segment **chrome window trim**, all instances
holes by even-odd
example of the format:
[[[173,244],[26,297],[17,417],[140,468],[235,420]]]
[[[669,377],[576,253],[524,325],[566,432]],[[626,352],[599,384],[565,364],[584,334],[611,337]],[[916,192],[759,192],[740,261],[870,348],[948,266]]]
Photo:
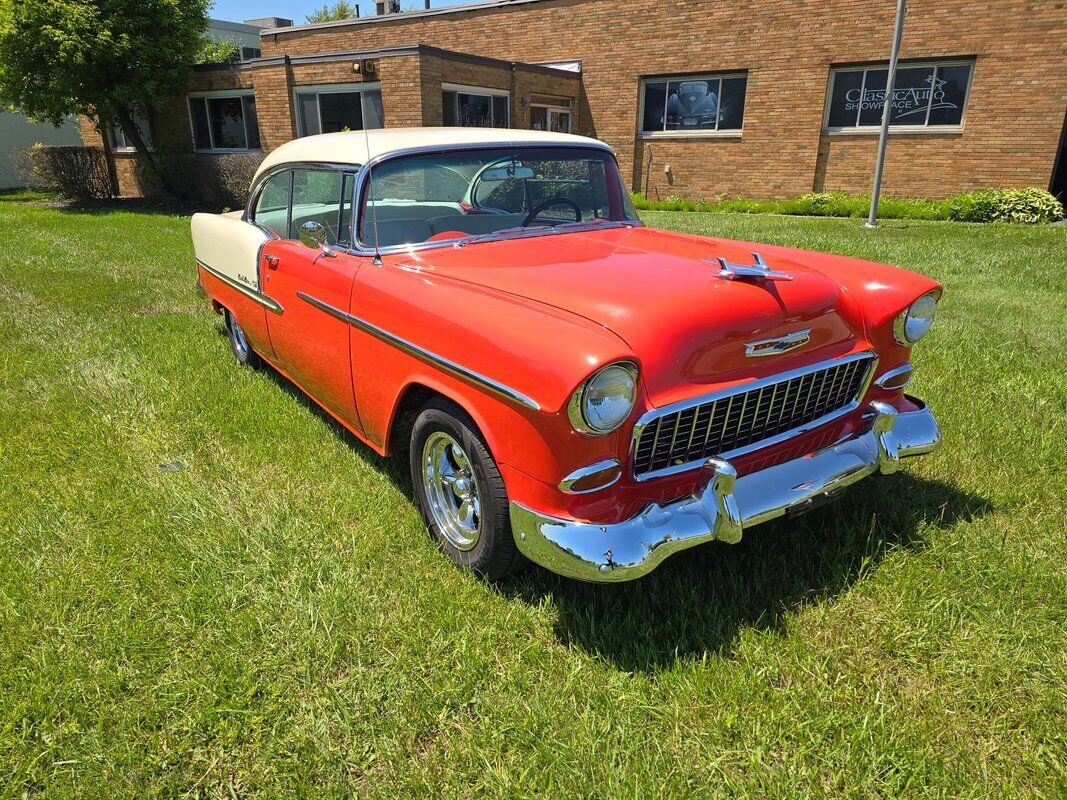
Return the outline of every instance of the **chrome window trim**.
[[[540,411],[540,407],[533,399],[514,389],[420,346],[333,306],[298,290],[297,296],[314,307],[371,335],[423,361],[431,364],[533,410]]]
[[[196,258],[197,265],[227,285],[276,314],[282,314],[284,309],[276,300],[241,283],[213,268],[201,260]]]
[[[329,171],[337,171],[358,176],[362,165],[355,164],[332,162],[316,162],[294,161],[277,165],[267,170],[256,178],[252,185],[249,196],[249,200],[245,207],[242,220],[265,230],[254,221],[253,210],[266,181],[275,175],[286,170],[307,169]],[[290,192],[290,208],[292,204],[292,198]],[[272,238],[279,238],[272,234]]]
[[[356,216],[352,248],[347,251],[353,254],[364,256],[385,255],[393,253],[410,253],[432,248],[451,247],[471,241],[472,237],[450,240],[392,245],[378,248],[369,247],[362,241],[358,223],[362,218],[362,207],[365,187],[371,171],[377,166],[387,161],[410,156],[472,150],[490,150],[495,148],[528,149],[543,149],[547,147],[578,150],[596,150],[604,152],[617,161],[613,150],[605,143],[594,141],[579,144],[537,143],[518,143],[503,139],[498,141],[442,146],[425,146],[401,149],[381,154],[368,160],[357,175],[353,205]],[[561,234],[585,230],[586,226],[576,227],[561,231],[551,228],[537,229],[537,233],[480,237],[479,242],[529,236]],[[606,222],[610,222],[617,226],[637,227],[644,225],[639,220],[619,221],[610,220],[589,223],[591,228],[606,227]],[[620,191],[625,191],[625,187],[620,181]]]
[[[622,473],[620,462],[615,458],[608,458],[575,470],[569,474],[558,484],[558,488],[565,493],[578,495],[587,494],[605,489],[613,485],[621,479]],[[612,470],[616,470],[615,476],[608,482],[589,489],[576,490],[572,488],[576,482],[589,475]]]
[[[720,399],[760,389],[769,385],[787,381],[815,372],[859,360],[870,359],[870,363],[855,398],[845,406],[801,426],[769,438],[722,453],[713,454],[715,458],[727,460],[787,441],[843,416],[855,410],[866,393],[877,368],[878,358],[874,350],[865,350],[841,358],[829,359],[809,365],[667,405],[649,410],[638,419],[631,436],[628,456],[632,475],[635,481],[640,482],[676,474],[698,468],[706,463],[707,457],[637,475],[633,470],[637,444],[641,432],[655,419]]]

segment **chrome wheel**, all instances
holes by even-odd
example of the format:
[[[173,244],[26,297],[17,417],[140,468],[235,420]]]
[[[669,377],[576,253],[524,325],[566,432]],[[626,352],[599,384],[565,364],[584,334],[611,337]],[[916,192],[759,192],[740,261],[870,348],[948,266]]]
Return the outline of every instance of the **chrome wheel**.
[[[478,483],[473,471],[470,460],[457,440],[444,431],[435,431],[427,438],[422,450],[422,483],[432,517],[441,534],[452,546],[462,551],[469,551],[477,544],[481,533],[481,507]]]
[[[246,359],[249,353],[249,346],[242,328],[231,313],[229,316],[229,326],[231,341],[235,351],[240,359]]]

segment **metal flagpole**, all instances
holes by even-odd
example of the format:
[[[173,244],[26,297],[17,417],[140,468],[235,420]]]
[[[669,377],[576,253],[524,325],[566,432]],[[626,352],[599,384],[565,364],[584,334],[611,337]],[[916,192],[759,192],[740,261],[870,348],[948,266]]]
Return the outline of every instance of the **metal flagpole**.
[[[876,228],[876,221],[889,128],[898,58],[901,45],[904,20],[907,0],[898,0],[897,7],[892,50],[887,80],[882,119],[869,216],[865,228]]]

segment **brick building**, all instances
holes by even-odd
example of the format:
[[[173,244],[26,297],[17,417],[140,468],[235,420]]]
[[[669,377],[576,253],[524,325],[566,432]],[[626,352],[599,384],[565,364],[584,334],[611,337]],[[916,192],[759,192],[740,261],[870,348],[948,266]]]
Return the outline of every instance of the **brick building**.
[[[230,66],[208,66],[197,71],[187,94],[151,123],[153,138],[203,155],[274,147],[296,136],[346,128],[457,124],[552,128],[595,136],[612,145],[633,188],[651,195],[785,197],[816,191],[869,191],[882,107],[895,3],[890,0],[735,0],[492,0],[471,5],[265,30],[261,37],[262,57]],[[1062,165],[1067,102],[1067,5],[1061,0],[1001,0],[979,3],[957,0],[910,0],[893,108],[884,190],[894,196],[946,196],[969,188],[1039,186],[1062,191],[1067,165]],[[115,154],[123,194],[140,192],[130,153]],[[85,123],[87,142],[100,137]]]

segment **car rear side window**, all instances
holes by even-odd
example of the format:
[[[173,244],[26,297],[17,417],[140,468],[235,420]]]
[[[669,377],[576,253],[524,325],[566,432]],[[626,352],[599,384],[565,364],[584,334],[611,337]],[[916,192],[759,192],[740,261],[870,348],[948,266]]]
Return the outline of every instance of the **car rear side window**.
[[[292,172],[285,170],[274,175],[267,180],[262,189],[256,202],[253,218],[254,222],[260,226],[267,229],[280,238],[286,238],[288,226]]]

